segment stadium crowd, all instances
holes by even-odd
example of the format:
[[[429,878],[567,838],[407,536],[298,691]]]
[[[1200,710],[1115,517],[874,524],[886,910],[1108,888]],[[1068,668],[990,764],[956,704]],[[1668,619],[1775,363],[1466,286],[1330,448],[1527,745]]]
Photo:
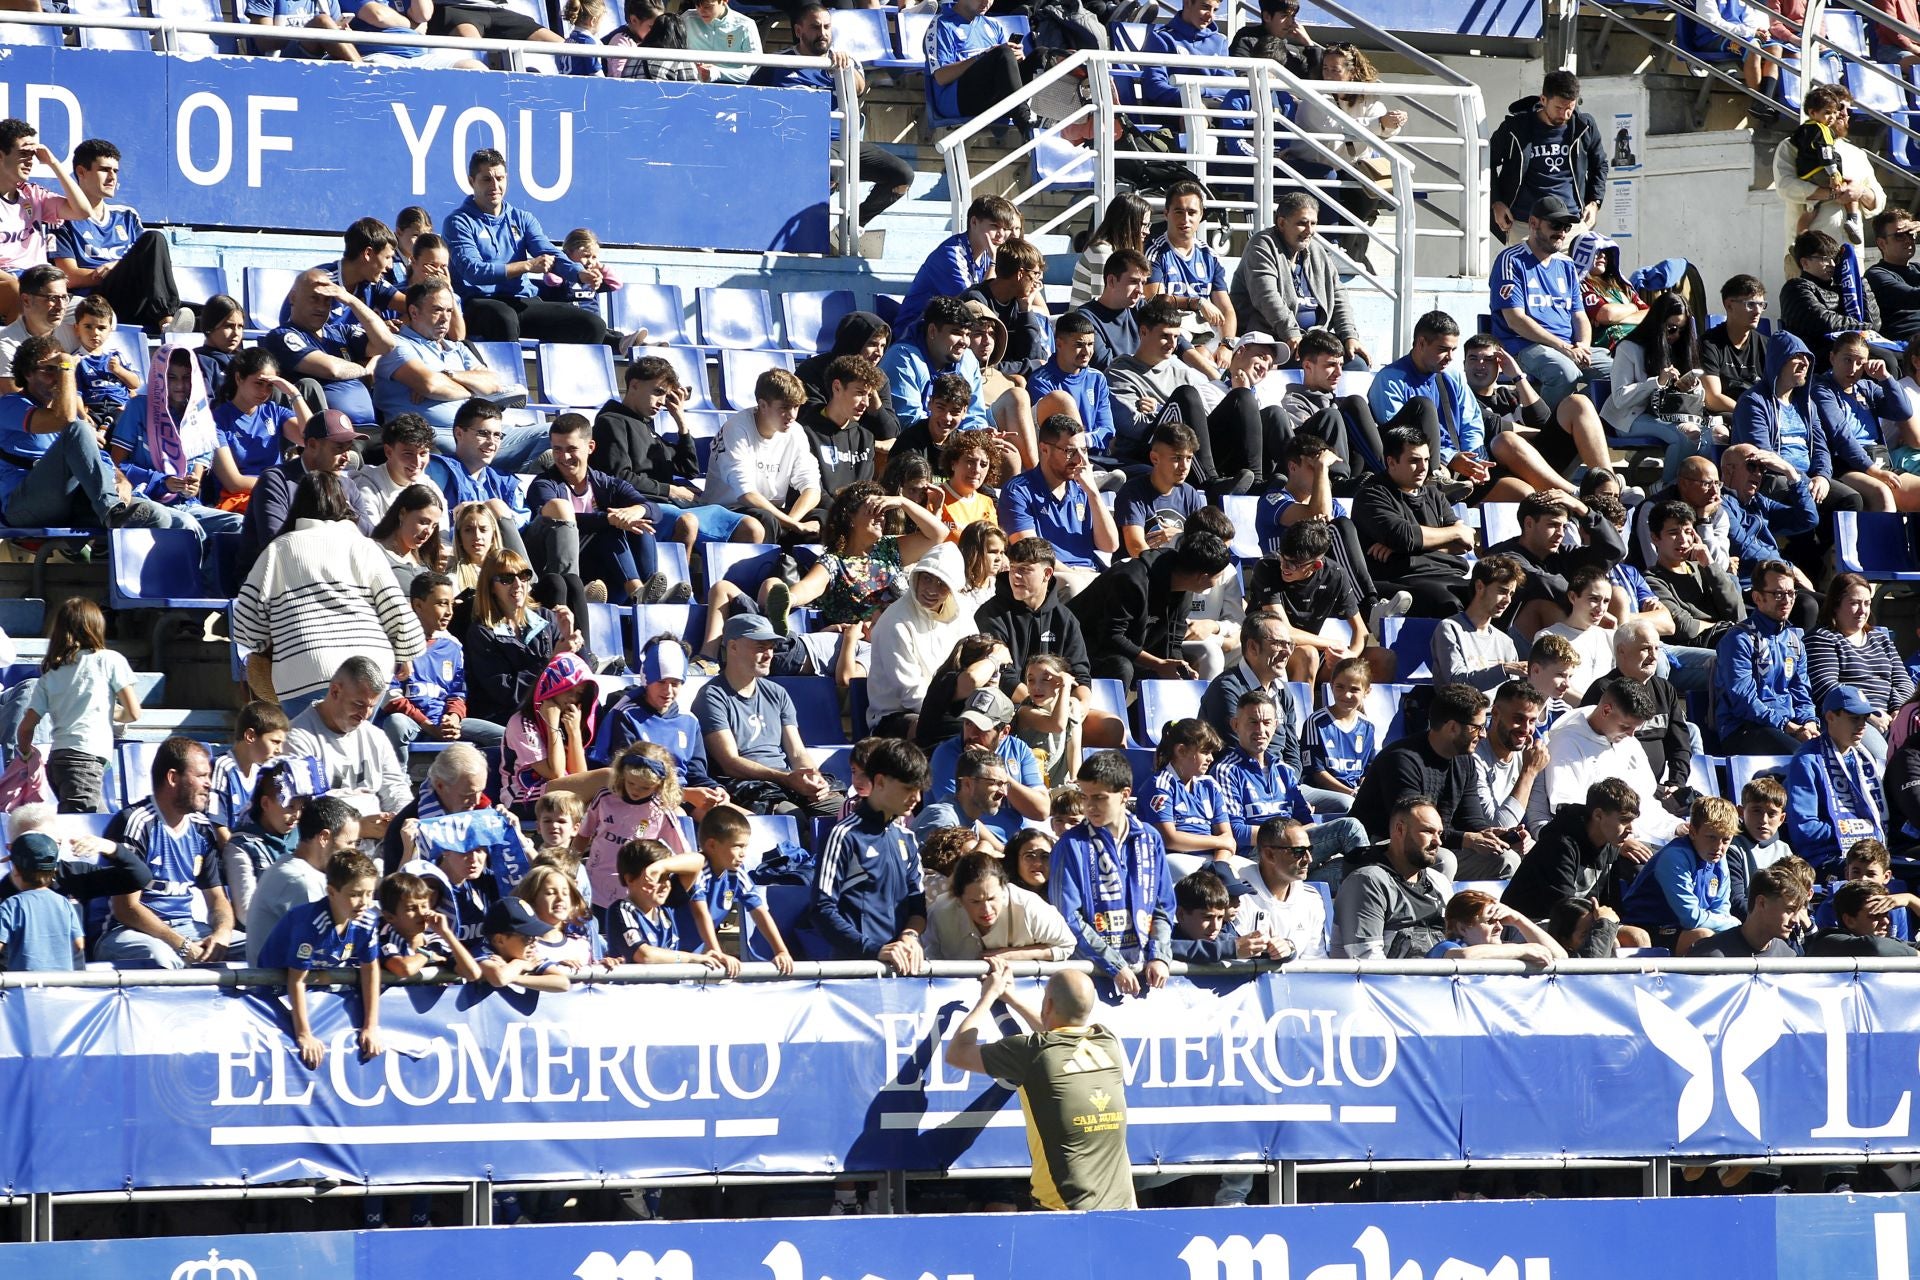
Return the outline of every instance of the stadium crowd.
[[[21,119],[0,126],[0,517],[9,527],[179,530],[201,550],[190,594],[227,598],[250,689],[226,741],[164,740],[145,779],[109,778],[118,734],[144,711],[100,606],[78,595],[52,608],[40,674],[0,704],[11,768],[0,943],[9,970],[238,964],[286,971],[293,1042],[310,1068],[328,1053],[308,1021],[307,974],[358,969],[360,1053],[380,1054],[379,985],[426,971],[553,992],[608,964],[694,964],[731,977],[745,961],[870,960],[911,975],[931,960],[1088,960],[1115,999],[1145,995],[1183,962],[1436,958],[1912,956],[1920,805],[1917,675],[1877,616],[1882,584],[1844,568],[1843,531],[1920,509],[1920,217],[1890,204],[1849,141],[1847,91],[1817,84],[1775,161],[1793,246],[1777,323],[1759,277],[1735,274],[1712,296],[1666,266],[1623,276],[1618,247],[1597,233],[1608,160],[1573,74],[1555,71],[1504,120],[1490,147],[1496,258],[1483,333],[1440,310],[1420,316],[1407,351],[1374,351],[1344,282],[1363,242],[1322,232],[1322,199],[1286,191],[1235,264],[1212,245],[1201,183],[1117,197],[1083,239],[1068,307],[1057,310],[1016,206],[985,196],[920,266],[894,311],[845,314],[818,355],[757,376],[749,406],[706,429],[706,395],[646,333],[610,330],[602,303],[622,286],[590,227],[554,239],[511,195],[505,155],[474,151],[460,208],[360,218],[258,335],[232,296],[183,307],[166,239],[120,201],[121,151],[90,138],[63,167]],[[493,2],[273,4],[245,6],[257,24],[757,51],[758,27],[716,0],[670,15],[652,0],[570,4],[565,37]],[[1029,70],[983,0],[952,0],[929,37],[935,106],[962,116],[1002,99]],[[598,406],[546,407],[471,344],[526,339],[615,349],[619,394]],[[1374,80],[1364,52],[1313,42],[1293,0],[1266,0],[1246,52],[1328,80]],[[1224,53],[1210,0],[1188,0],[1147,48]],[[872,148],[864,220],[905,194],[911,170]],[[740,69],[633,57],[606,75],[727,80]],[[805,3],[790,17],[800,52],[830,53],[832,10]],[[1386,139],[1406,118],[1359,93],[1339,105]],[[589,624],[608,605],[645,621],[630,643]],[[131,368],[112,340],[118,324],[146,330],[148,359]],[[352,45],[286,39],[280,54],[361,59]],[[366,53],[476,68],[457,50]],[[767,70],[754,83],[832,86],[819,73]]]

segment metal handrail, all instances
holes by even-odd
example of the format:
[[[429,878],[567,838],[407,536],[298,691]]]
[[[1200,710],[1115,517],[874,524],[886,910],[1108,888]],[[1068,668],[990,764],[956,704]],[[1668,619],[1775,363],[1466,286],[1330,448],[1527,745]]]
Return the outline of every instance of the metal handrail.
[[[842,174],[837,194],[841,253],[856,254],[860,229],[858,216],[859,152],[864,128],[856,79],[861,73],[857,64],[837,65],[832,57],[711,50],[662,49],[569,43],[559,53],[552,43],[484,38],[468,40],[409,32],[366,32],[309,28],[270,28],[252,24],[220,22],[188,22],[127,15],[8,12],[0,15],[0,26],[17,25],[147,31],[160,34],[162,47],[155,54],[174,53],[173,37],[178,34],[221,36],[241,41],[272,38],[305,43],[349,44],[356,47],[445,49],[506,55],[509,72],[522,70],[525,55],[580,57],[601,60],[643,58],[650,61],[803,69],[828,69],[834,77],[836,106],[833,114],[842,121],[833,164]]]

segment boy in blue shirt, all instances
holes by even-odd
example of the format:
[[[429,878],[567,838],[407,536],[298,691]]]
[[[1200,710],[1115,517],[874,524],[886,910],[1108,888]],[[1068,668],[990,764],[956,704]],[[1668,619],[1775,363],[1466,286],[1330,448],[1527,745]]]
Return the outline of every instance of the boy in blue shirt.
[[[214,762],[208,812],[214,824],[216,836],[223,847],[249,814],[261,766],[283,753],[290,726],[285,712],[275,703],[254,701],[244,705],[234,720],[234,735],[231,751]]]
[[[1104,455],[1112,452],[1115,429],[1107,377],[1092,365],[1096,344],[1093,321],[1083,314],[1071,313],[1061,317],[1055,328],[1055,347],[1048,359],[1028,376],[1027,390],[1033,404],[1033,421],[1040,422],[1057,413],[1069,413],[1087,429],[1094,452]]]
[[[112,306],[100,295],[90,295],[79,300],[73,323],[78,348],[75,375],[83,405],[97,422],[112,422],[124,410],[132,393],[142,386],[139,373],[122,365],[118,352],[106,349],[107,340],[114,331],[116,320]]]
[[[1731,911],[1730,880],[1725,863],[1726,854],[1740,828],[1739,813],[1732,801],[1709,796],[1696,799],[1689,813],[1688,834],[1670,841],[1643,867],[1623,897],[1620,914],[1625,922],[1649,928],[1657,944],[1669,938],[1675,955],[1685,955],[1696,943],[1739,924]]]
[[[876,959],[904,974],[919,972],[924,955],[921,937],[925,927],[926,905],[918,840],[901,820],[914,809],[928,783],[929,771],[926,755],[910,741],[882,738],[868,754],[866,767],[871,789],[830,832],[817,862],[812,898],[811,918],[836,959]]]
[[[43,832],[31,831],[17,838],[10,847],[12,881],[20,891],[0,902],[0,948],[8,971],[72,971],[83,954],[83,935],[73,902],[51,887],[59,878],[60,847],[55,839]]]
[[[1065,833],[1055,846],[1049,878],[1054,903],[1078,939],[1077,954],[1111,977],[1120,995],[1139,995],[1143,989],[1163,987],[1170,971],[1174,895],[1163,843],[1159,834],[1126,811],[1132,789],[1132,768],[1124,752],[1104,749],[1085,759],[1076,778],[1086,801],[1086,819]]]
[[[414,740],[442,741],[464,740],[485,747],[497,746],[505,735],[503,726],[467,716],[464,644],[448,630],[453,617],[455,594],[451,578],[432,571],[416,574],[408,588],[409,603],[427,639],[427,648],[390,681],[385,700],[386,717],[382,725],[398,756],[404,760]]]
[[[998,248],[1021,231],[1022,220],[1015,206],[1001,196],[976,197],[968,209],[966,230],[941,241],[922,263],[908,288],[892,323],[896,340],[905,341],[912,337],[929,301],[939,297],[956,298],[983,282],[991,271]],[[932,74],[937,82],[946,68],[937,64]],[[936,19],[936,38],[944,29]],[[943,89],[934,89],[937,102]]]
[[[479,980],[481,972],[470,951],[461,942],[453,924],[436,904],[436,880],[401,870],[381,880],[376,895],[381,913],[376,948],[381,969],[401,978],[414,976],[429,966],[452,967],[464,980]]]
[[[290,910],[274,927],[259,955],[260,967],[286,969],[292,1031],[302,1063],[311,1070],[321,1067],[328,1051],[325,1043],[313,1034],[306,999],[307,976],[314,969],[358,968],[363,1015],[357,1043],[363,1060],[378,1057],[383,1050],[378,1030],[379,973],[375,919],[370,913],[380,876],[372,860],[355,849],[333,854],[326,869],[326,896],[322,901]]]
[[[1149,447],[1150,471],[1129,478],[1117,494],[1113,515],[1128,555],[1139,556],[1149,550],[1172,545],[1184,530],[1190,517],[1206,504],[1206,498],[1187,481],[1199,448],[1198,436],[1181,421],[1162,421],[1152,429]]]
[[[673,890],[672,850],[658,840],[636,838],[622,846],[617,856],[617,871],[628,896],[610,904],[604,916],[608,963],[636,964],[701,964],[725,974],[725,958],[716,951],[689,952],[682,950],[683,941],[667,902]]]
[[[707,955],[719,958],[730,977],[738,974],[739,961],[721,951],[715,926],[730,916],[736,904],[766,938],[772,954],[772,962],[783,975],[792,973],[793,959],[779,929],[766,906],[764,894],[743,868],[752,828],[746,811],[723,803],[710,809],[699,825],[700,848],[707,867],[694,879],[690,892],[692,918]]]

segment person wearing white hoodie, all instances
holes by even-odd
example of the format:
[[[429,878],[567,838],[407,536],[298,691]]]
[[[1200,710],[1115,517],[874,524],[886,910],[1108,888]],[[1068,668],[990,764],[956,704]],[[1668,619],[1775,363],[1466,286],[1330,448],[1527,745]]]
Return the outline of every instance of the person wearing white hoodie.
[[[758,520],[783,545],[820,540],[822,475],[807,432],[795,425],[798,412],[807,402],[806,390],[792,372],[774,368],[763,372],[754,384],[755,407],[740,411],[725,423],[713,447],[702,503],[725,507]]]
[[[887,716],[917,716],[934,674],[959,640],[974,631],[973,610],[964,604],[965,569],[957,546],[944,542],[913,564],[908,591],[881,613],[872,626],[868,687],[869,721],[878,727]],[[911,722],[897,730],[897,736],[911,736]]]

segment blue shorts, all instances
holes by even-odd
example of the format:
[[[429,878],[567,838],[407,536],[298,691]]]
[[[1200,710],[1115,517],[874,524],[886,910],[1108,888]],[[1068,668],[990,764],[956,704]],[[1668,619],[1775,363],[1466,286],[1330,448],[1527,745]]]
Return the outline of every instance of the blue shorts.
[[[704,505],[687,508],[661,502],[659,508],[667,524],[675,522],[683,515],[692,515],[697,527],[697,542],[727,542],[745,518],[742,514],[719,505]]]

